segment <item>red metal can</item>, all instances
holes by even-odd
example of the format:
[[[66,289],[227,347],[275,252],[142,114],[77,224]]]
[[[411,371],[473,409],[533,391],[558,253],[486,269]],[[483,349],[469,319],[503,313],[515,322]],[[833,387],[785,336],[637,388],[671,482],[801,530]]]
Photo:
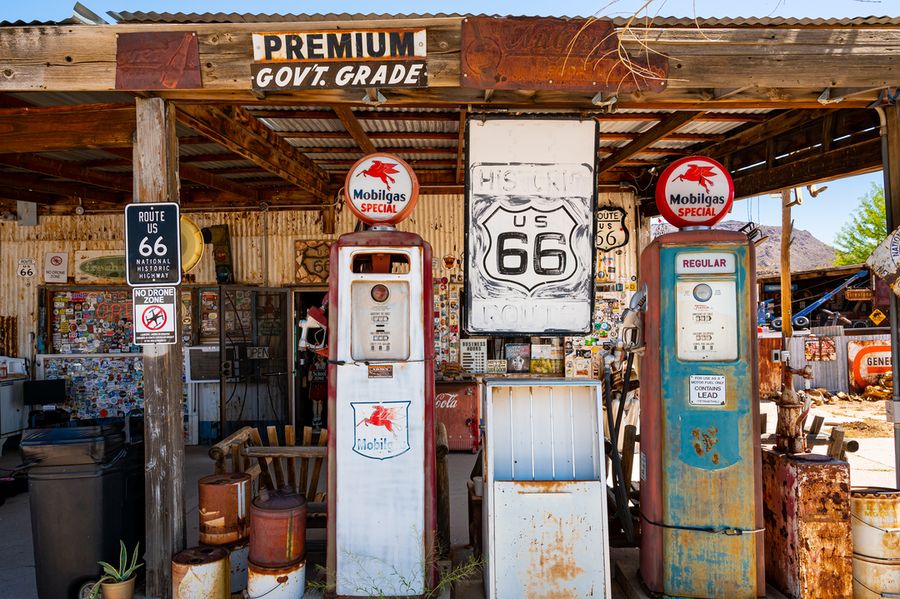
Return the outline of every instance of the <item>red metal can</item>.
[[[305,558],[305,535],[307,512],[307,502],[303,496],[286,490],[271,492],[267,497],[259,496],[251,504],[250,545],[249,562],[265,568],[284,568],[298,563]]]
[[[249,534],[248,505],[251,495],[251,476],[245,473],[228,473],[226,474],[216,474],[204,477],[199,482],[199,540],[201,544],[221,546],[246,541]]]

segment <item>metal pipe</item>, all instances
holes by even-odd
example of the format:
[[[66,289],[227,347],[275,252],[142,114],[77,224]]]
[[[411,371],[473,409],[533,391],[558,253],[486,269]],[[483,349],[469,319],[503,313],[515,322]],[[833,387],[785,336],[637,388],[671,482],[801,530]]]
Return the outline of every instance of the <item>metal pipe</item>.
[[[879,116],[882,154],[883,177],[884,183],[883,188],[884,196],[887,234],[891,233],[898,225],[894,221],[894,208],[891,190],[890,165],[887,118],[884,109],[880,107],[875,107]],[[898,335],[898,299],[896,294],[891,293],[889,300],[891,350],[893,383],[892,388],[892,400],[895,407],[900,399],[900,388],[897,383],[900,378],[900,335]],[[900,423],[894,423],[895,477],[895,487],[900,490]],[[899,130],[894,134],[900,134]],[[893,110],[898,110],[895,106]]]

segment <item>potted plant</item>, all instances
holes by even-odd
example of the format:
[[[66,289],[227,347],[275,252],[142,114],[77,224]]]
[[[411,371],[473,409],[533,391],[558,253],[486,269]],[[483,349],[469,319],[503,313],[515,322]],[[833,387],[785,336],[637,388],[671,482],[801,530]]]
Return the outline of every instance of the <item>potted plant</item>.
[[[139,542],[135,547],[130,565],[128,561],[128,556],[124,542],[120,541],[119,567],[117,568],[106,562],[98,561],[105,574],[96,582],[91,590],[90,599],[96,599],[102,589],[102,599],[133,599],[135,591],[135,571],[144,564],[138,562],[138,556]]]

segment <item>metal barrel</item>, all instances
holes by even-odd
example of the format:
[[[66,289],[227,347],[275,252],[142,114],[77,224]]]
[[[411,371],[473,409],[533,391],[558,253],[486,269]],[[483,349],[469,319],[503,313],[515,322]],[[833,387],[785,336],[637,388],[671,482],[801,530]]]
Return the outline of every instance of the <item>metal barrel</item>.
[[[886,488],[867,487],[851,489],[851,517],[853,544],[853,592],[856,599],[878,598],[900,594],[900,491]]]
[[[257,566],[267,568],[282,568],[294,565],[303,560],[305,556],[305,535],[307,511],[307,502],[303,496],[286,490],[279,490],[257,498],[252,502],[250,511],[251,519],[250,550],[249,561]]]
[[[249,543],[245,542],[230,549],[229,557],[230,565],[230,586],[232,594],[242,592],[247,589],[248,579],[249,549]]]
[[[216,474],[204,477],[199,482],[199,540],[202,545],[227,545],[247,540],[249,534],[248,505],[251,495],[251,476],[245,473],[228,473],[226,474]]]
[[[250,562],[247,592],[249,599],[301,599],[305,592],[305,561],[283,568],[265,568]]]
[[[187,549],[175,555],[172,561],[172,599],[229,599],[231,595],[230,591],[229,554],[225,548],[207,546]]]

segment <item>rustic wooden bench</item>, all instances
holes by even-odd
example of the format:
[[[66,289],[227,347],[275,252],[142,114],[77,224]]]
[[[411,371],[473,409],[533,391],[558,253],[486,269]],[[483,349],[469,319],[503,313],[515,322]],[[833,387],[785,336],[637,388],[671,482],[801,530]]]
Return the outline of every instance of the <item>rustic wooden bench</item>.
[[[305,496],[308,503],[308,514],[307,527],[312,528],[323,528],[325,524],[325,488],[320,489],[321,474],[327,451],[328,430],[322,429],[316,435],[311,427],[304,427],[300,445],[297,445],[295,426],[285,425],[283,433],[283,446],[279,440],[278,430],[274,425],[266,428],[268,445],[263,443],[259,430],[253,427],[244,427],[210,448],[209,455],[214,460],[216,473],[245,472],[251,476],[256,495],[260,492],[288,488]],[[232,468],[227,467],[230,458]]]

